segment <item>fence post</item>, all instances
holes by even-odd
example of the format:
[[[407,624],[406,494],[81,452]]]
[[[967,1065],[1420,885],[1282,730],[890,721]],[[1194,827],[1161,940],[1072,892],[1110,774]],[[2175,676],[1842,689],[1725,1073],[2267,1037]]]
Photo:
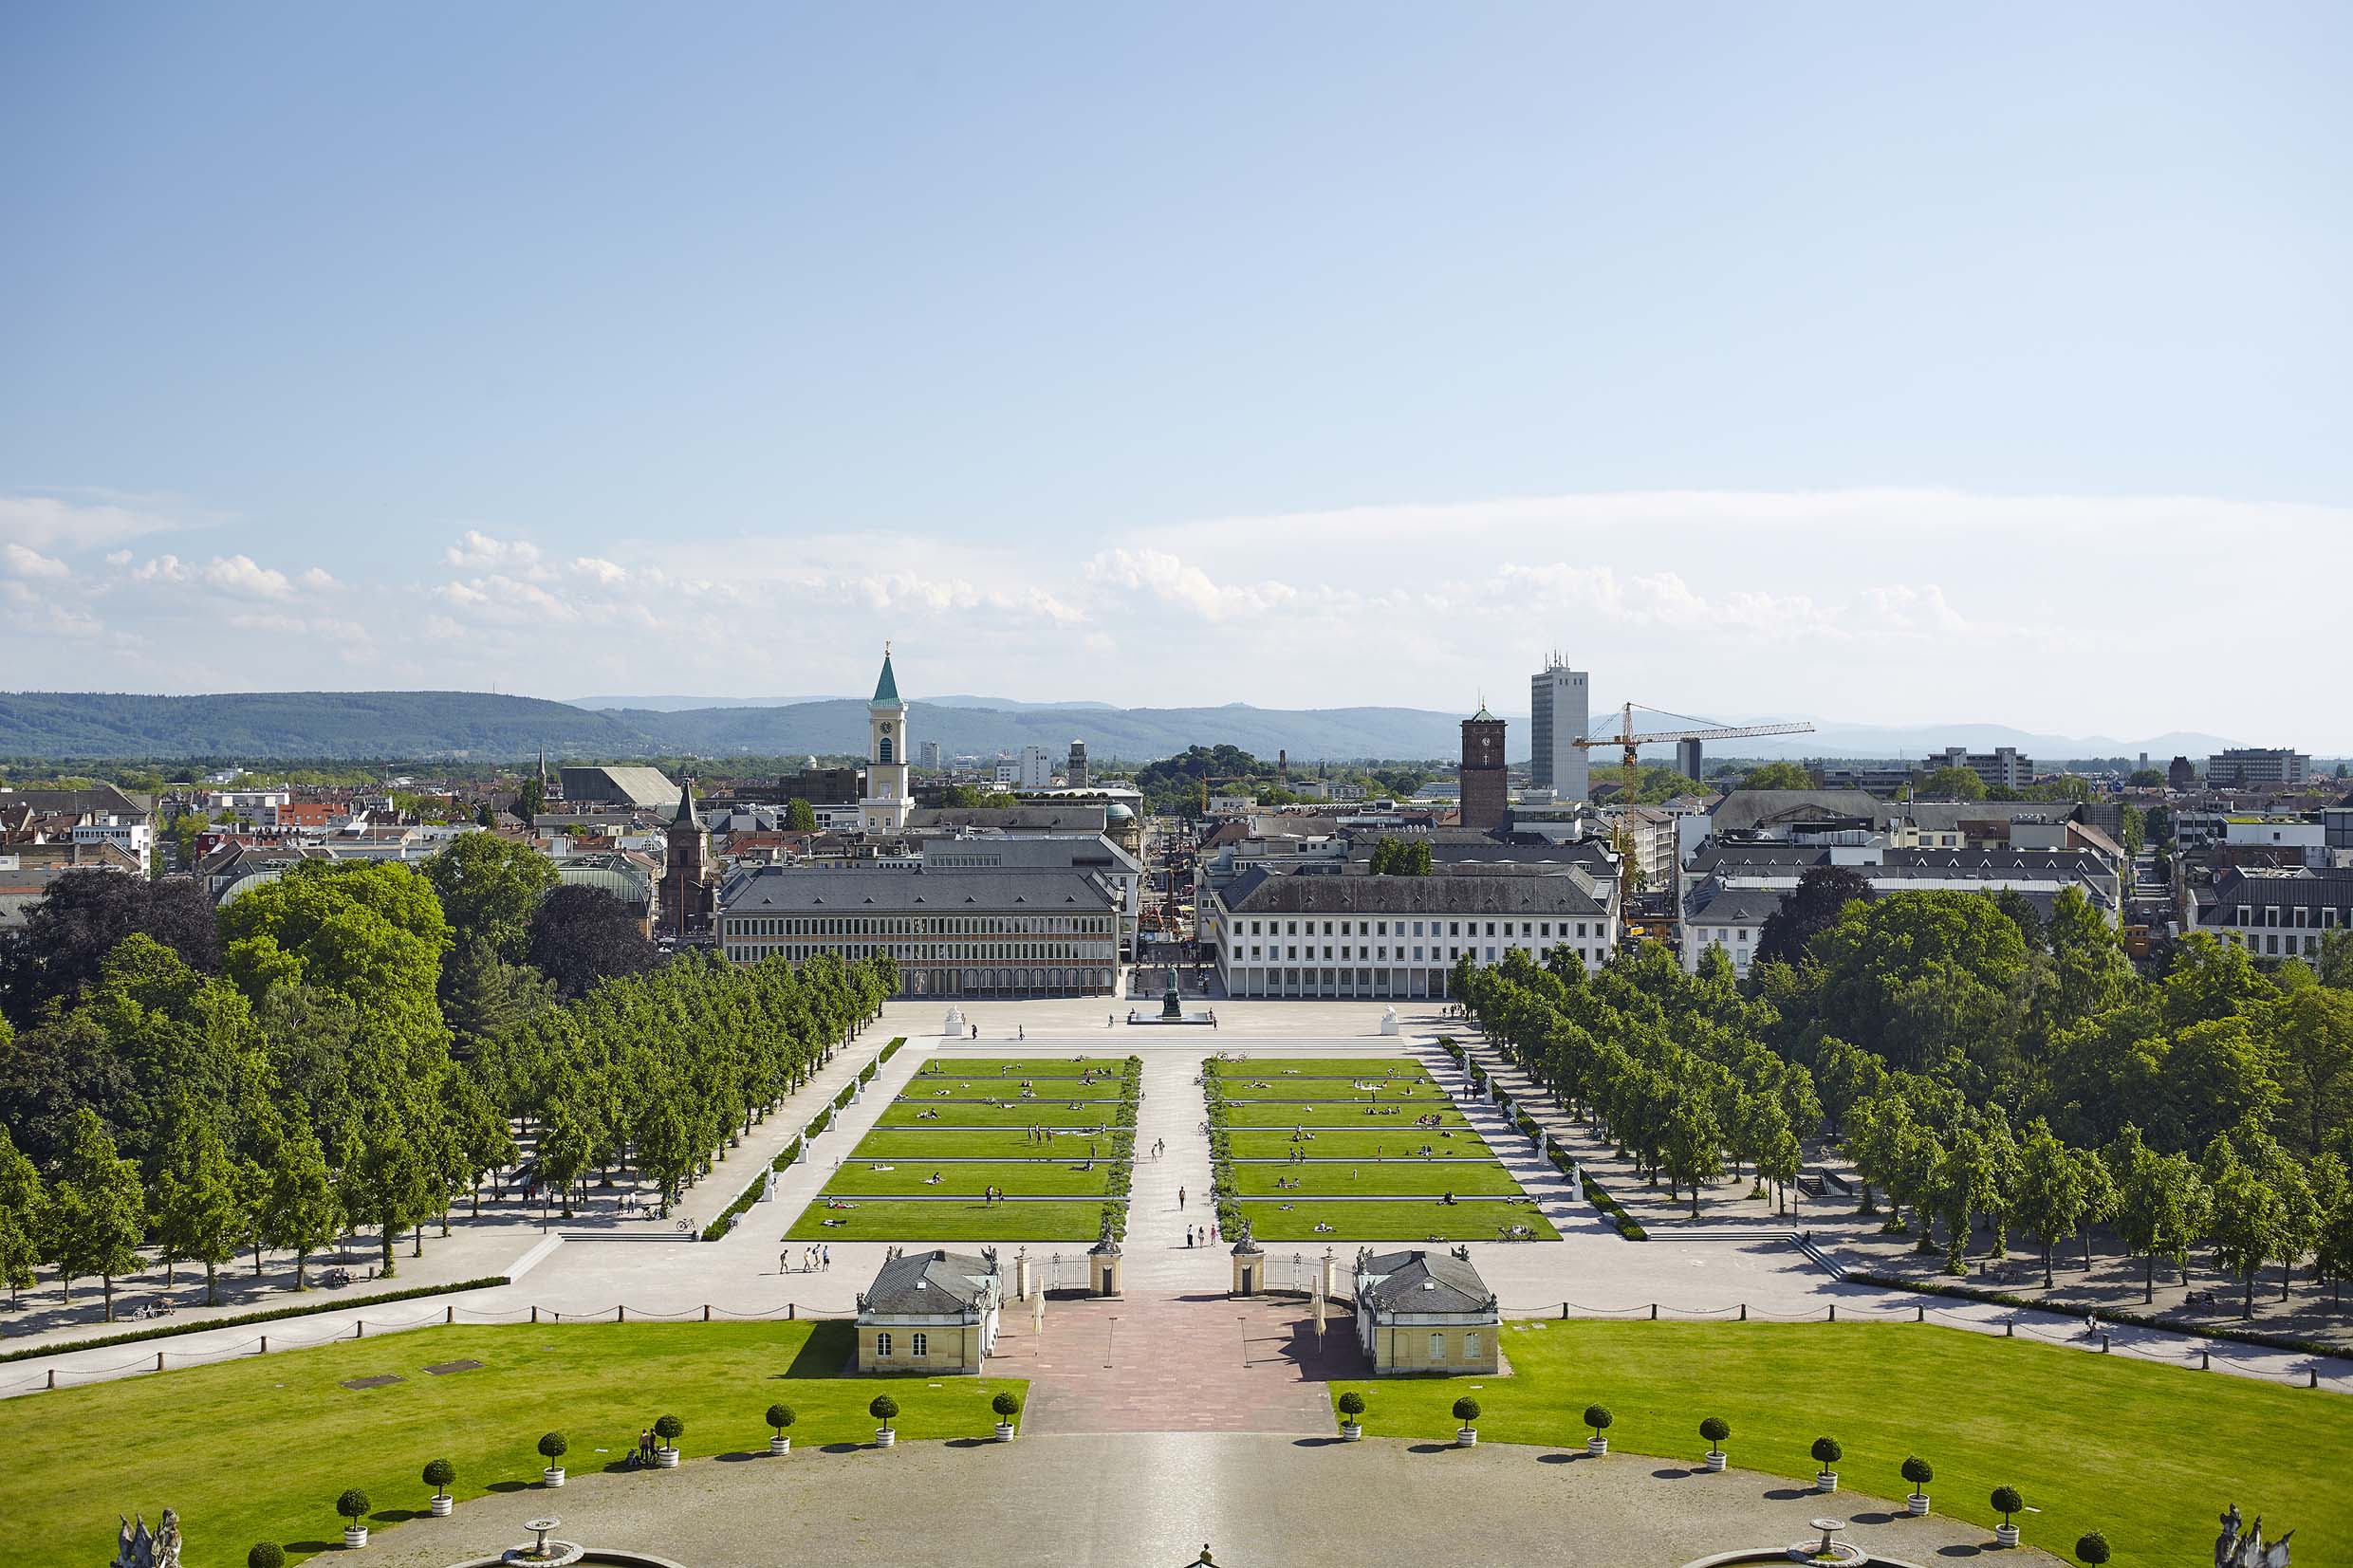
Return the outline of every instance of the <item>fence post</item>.
[[[2318,1389],[2318,1374],[2317,1366],[2307,1367],[2308,1380],[2307,1386],[2314,1389]]]
[[[530,1320],[532,1324],[537,1324],[539,1320],[539,1309],[535,1303],[530,1309],[531,1315]]]
[[[1566,1320],[1569,1315],[1569,1302],[1564,1301],[1561,1307],[1561,1317],[1562,1320]]]
[[[53,1391],[56,1387],[56,1370],[53,1368],[48,1370],[47,1376],[47,1388]]]
[[[259,1336],[259,1349],[258,1354],[267,1356],[268,1352],[267,1335]]]
[[[2014,1338],[2015,1327],[2015,1319],[2005,1320],[2006,1337]]]
[[[2110,1352],[2110,1335],[2104,1332],[2101,1335],[2102,1342],[2101,1350],[2103,1355]]]
[[[1925,1309],[1924,1304],[1917,1304],[1916,1309],[1916,1321],[1925,1323]]]
[[[1837,1306],[1834,1302],[1829,1304],[1827,1321],[1834,1323],[1837,1321]]]
[[[357,1319],[355,1323],[355,1340],[363,1337],[364,1324],[364,1319]]]
[[[710,1304],[704,1303],[702,1310],[702,1320],[708,1322],[712,1320],[711,1315],[712,1311]]]
[[[616,1311],[616,1322],[625,1322],[625,1305],[617,1304]]]
[[[2211,1351],[2201,1347],[2200,1355],[2201,1358],[2201,1370],[2211,1370]]]
[[[1739,1308],[1739,1320],[1744,1322],[1748,1320],[1748,1303],[1742,1302]]]
[[[788,1320],[797,1320],[797,1303],[788,1303]]]
[[[164,1370],[164,1352],[158,1351],[156,1356],[156,1371],[160,1372]]]
[[[1658,1303],[1653,1302],[1650,1307],[1650,1320],[1656,1321],[1658,1318]]]
[[[446,1307],[445,1324],[454,1325],[454,1304]]]

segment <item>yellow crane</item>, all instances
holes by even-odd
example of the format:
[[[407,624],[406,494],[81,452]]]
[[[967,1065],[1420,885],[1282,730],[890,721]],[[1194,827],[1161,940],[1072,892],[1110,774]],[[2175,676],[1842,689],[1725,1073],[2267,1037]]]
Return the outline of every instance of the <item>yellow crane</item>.
[[[1813,725],[1802,722],[1749,726],[1726,726],[1646,707],[1643,710],[1684,721],[1687,729],[1637,732],[1633,726],[1634,703],[1621,705],[1619,730],[1613,734],[1574,738],[1571,744],[1584,748],[1621,747],[1621,799],[1631,805],[1640,786],[1639,748],[1644,745],[1666,744],[1689,740],[1714,740],[1812,732]],[[1621,859],[1621,917],[1632,930],[1634,902],[1640,873],[1633,855],[1630,837],[1621,819],[1613,832],[1613,847]]]

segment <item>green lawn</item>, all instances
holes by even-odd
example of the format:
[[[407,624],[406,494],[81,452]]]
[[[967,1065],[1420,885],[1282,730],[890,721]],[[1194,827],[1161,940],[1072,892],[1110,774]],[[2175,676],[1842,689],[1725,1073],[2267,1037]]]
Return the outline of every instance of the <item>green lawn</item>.
[[[993,1100],[917,1098],[897,1100],[882,1111],[876,1127],[925,1130],[936,1122],[949,1127],[1019,1131],[1030,1125],[1051,1127],[1058,1131],[1109,1126],[1119,1104],[1116,1100],[1081,1100],[1081,1110],[1069,1110],[1069,1100],[1022,1101],[1002,1109]]]
[[[1301,1059],[1267,1057],[1237,1061],[1214,1061],[1209,1064],[1214,1075],[1231,1085],[1236,1081],[1271,1080],[1292,1078],[1381,1080],[1393,1078],[1399,1080],[1430,1080],[1429,1070],[1417,1060],[1394,1057]]]
[[[1361,1098],[1354,1100],[1317,1099],[1310,1101],[1228,1100],[1228,1123],[1234,1128],[1324,1128],[1389,1132],[1401,1143],[1407,1139],[1428,1140],[1434,1130],[1414,1126],[1418,1116],[1436,1116],[1438,1128],[1459,1130],[1469,1125],[1462,1114],[1445,1099],[1383,1101],[1379,1107]],[[1393,1106],[1403,1108],[1399,1116],[1384,1114]],[[1369,1109],[1382,1114],[1367,1115]]]
[[[1463,1126],[1434,1131],[1406,1127],[1400,1134],[1392,1123],[1373,1132],[1351,1127],[1318,1127],[1305,1145],[1312,1157],[1364,1159],[1410,1157],[1426,1143],[1437,1156],[1491,1156],[1491,1151],[1475,1130]],[[1229,1134],[1233,1158],[1282,1158],[1293,1146],[1288,1125],[1280,1129],[1234,1129]]]
[[[1277,1195],[1277,1181],[1299,1183],[1280,1194],[1287,1197],[1355,1197],[1394,1194],[1433,1197],[1450,1190],[1459,1195],[1518,1196],[1523,1189],[1506,1169],[1492,1161],[1438,1164],[1404,1159],[1377,1162],[1368,1159],[1360,1163],[1290,1165],[1242,1162],[1232,1165],[1235,1192],[1245,1196]]]
[[[986,1205],[979,1201],[892,1201],[888,1199],[856,1199],[854,1208],[829,1209],[818,1202],[803,1211],[786,1235],[793,1241],[853,1240],[866,1241],[991,1242],[1095,1241],[1100,1231],[1102,1197]],[[829,1227],[827,1219],[843,1222]]]
[[[1245,1199],[1237,1205],[1251,1224],[1254,1236],[1261,1241],[1313,1240],[1323,1244],[1364,1241],[1494,1240],[1500,1225],[1527,1225],[1543,1240],[1558,1240],[1558,1232],[1531,1202],[1508,1202],[1489,1198],[1465,1200],[1450,1207],[1432,1201],[1301,1203],[1287,1211],[1280,1206],[1288,1199]],[[1334,1227],[1328,1233],[1313,1230],[1318,1222]]]
[[[1108,1072],[1116,1082],[1128,1065],[1124,1057],[1086,1057],[1072,1059],[1038,1058],[965,1058],[936,1057],[914,1077],[913,1083],[921,1084],[935,1079],[975,1079],[980,1078],[1030,1079],[1065,1078],[1074,1079],[1090,1072],[1099,1076]]]
[[[1121,1080],[1099,1079],[1091,1082],[1040,1079],[1001,1080],[991,1078],[976,1079],[917,1079],[898,1098],[921,1103],[946,1103],[977,1100],[986,1102],[1055,1103],[1076,1099],[1116,1102],[1122,1098]],[[1029,1085],[1026,1099],[1022,1084]]]
[[[334,1497],[356,1485],[379,1506],[370,1523],[386,1526],[421,1513],[431,1493],[418,1472],[435,1456],[454,1460],[461,1500],[537,1483],[539,1434],[559,1429],[571,1442],[565,1464],[576,1474],[615,1466],[658,1414],[678,1414],[689,1466],[728,1451],[765,1452],[764,1410],[774,1401],[795,1409],[794,1450],[872,1440],[867,1401],[887,1390],[902,1406],[896,1427],[907,1439],[980,1436],[991,1429],[990,1399],[1020,1379],[841,1377],[853,1345],[848,1323],[798,1323],[466,1327],[427,1329],[29,1396],[12,1402],[15,1451],[0,1476],[0,1568],[104,1562],[113,1548],[118,1512],[178,1509],[196,1559],[217,1568],[243,1561],[248,1544],[268,1538],[306,1553],[341,1540]],[[435,1377],[423,1367],[465,1357],[485,1362],[481,1369]],[[406,1381],[361,1392],[340,1381],[389,1374]],[[679,1480],[655,1471],[642,1484],[661,1486]]]
[[[1060,1164],[1075,1141],[1079,1159],[1084,1159],[1088,1134],[1056,1129],[1057,1136],[1050,1146],[1030,1142],[1022,1127],[998,1130],[942,1130],[926,1123],[918,1128],[876,1129],[856,1146],[861,1160],[920,1158],[989,1159],[1015,1163],[1035,1160]]]
[[[1483,1440],[1576,1449],[1587,1434],[1578,1417],[1588,1402],[1610,1408],[1612,1454],[1658,1455],[1695,1464],[1707,1446],[1695,1433],[1703,1416],[1721,1415],[1733,1430],[1725,1447],[1734,1466],[1793,1477],[1811,1476],[1810,1442],[1826,1434],[1842,1443],[1841,1485],[1896,1499],[1909,1490],[1898,1468],[1908,1453],[1932,1463],[1935,1509],[1990,1528],[2000,1520],[1986,1504],[1993,1486],[2011,1484],[2040,1514],[2021,1517],[2026,1541],[2067,1558],[2083,1532],[2104,1530],[2120,1563],[2208,1561],[2216,1514],[2233,1499],[2273,1529],[2294,1528],[2316,1560],[2334,1560],[2353,1532],[2353,1492],[2343,1473],[2353,1446],[2353,1400],[2341,1396],[1927,1325],[1541,1322],[1510,1324],[1502,1342],[1515,1375],[1485,1379],[1417,1379],[1355,1383],[1370,1406],[1363,1421],[1373,1434],[1451,1440],[1451,1403],[1478,1380]]]
[[[1102,1198],[1109,1195],[1114,1168],[1107,1157],[1096,1161],[1092,1170],[1084,1170],[1085,1142],[1072,1139],[1079,1160],[1016,1164],[979,1163],[927,1165],[917,1156],[877,1161],[862,1158],[845,1164],[824,1187],[826,1194],[925,1197],[929,1196],[979,1195],[992,1184],[1010,1193]],[[894,1165],[888,1171],[871,1169],[874,1162]],[[927,1182],[934,1174],[941,1178],[936,1186]]]

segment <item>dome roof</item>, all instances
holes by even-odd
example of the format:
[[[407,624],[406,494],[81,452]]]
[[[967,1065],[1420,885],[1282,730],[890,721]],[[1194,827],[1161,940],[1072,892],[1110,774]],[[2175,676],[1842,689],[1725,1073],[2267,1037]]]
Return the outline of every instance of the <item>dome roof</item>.
[[[1106,821],[1119,821],[1132,820],[1135,814],[1132,808],[1121,802],[1111,802],[1106,804]]]

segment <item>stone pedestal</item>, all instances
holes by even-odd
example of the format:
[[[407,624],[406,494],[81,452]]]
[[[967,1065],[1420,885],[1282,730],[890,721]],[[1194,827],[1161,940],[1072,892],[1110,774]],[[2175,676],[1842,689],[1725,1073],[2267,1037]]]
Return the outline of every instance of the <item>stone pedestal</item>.
[[[1263,1249],[1245,1229],[1244,1238],[1232,1248],[1232,1283],[1231,1293],[1237,1298],[1253,1297],[1263,1293],[1266,1287],[1266,1259]]]
[[[1119,1299],[1121,1295],[1122,1256],[1121,1246],[1112,1235],[1110,1225],[1106,1222],[1097,1244],[1089,1249],[1089,1281],[1091,1293],[1101,1299]]]

